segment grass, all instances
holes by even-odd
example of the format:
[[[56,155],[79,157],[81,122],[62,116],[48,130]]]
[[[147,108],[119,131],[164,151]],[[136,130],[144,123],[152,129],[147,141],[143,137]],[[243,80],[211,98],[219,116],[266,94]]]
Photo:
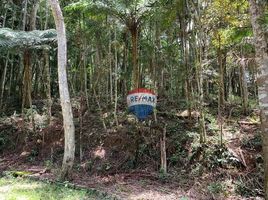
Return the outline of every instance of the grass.
[[[57,185],[55,184],[40,182],[18,177],[19,178],[6,177],[2,177],[4,178],[0,178],[0,200],[88,200],[103,199],[107,199],[107,197],[100,197],[95,194],[91,193],[86,190],[79,190]]]

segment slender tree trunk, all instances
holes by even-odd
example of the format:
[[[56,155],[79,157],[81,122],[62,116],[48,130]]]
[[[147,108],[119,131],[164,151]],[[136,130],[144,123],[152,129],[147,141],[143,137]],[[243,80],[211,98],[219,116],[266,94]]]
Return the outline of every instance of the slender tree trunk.
[[[112,54],[111,47],[112,39],[112,35],[110,31],[109,46],[109,77],[110,93],[110,101],[113,102],[113,78],[112,73],[113,75],[112,70]]]
[[[127,94],[128,89],[127,84],[127,66],[128,62],[127,64],[128,58],[128,46],[127,33],[126,31],[123,35],[124,45],[123,56],[122,67],[124,76],[123,77],[123,96],[125,97]]]
[[[223,53],[221,47],[221,39],[219,35],[219,40],[218,57],[219,73],[219,92],[218,96],[219,100],[219,106],[222,110],[224,107],[225,100],[224,96],[225,98],[224,85],[224,74],[223,57]]]
[[[158,84],[157,75],[161,74],[159,73],[160,65],[159,67],[161,58],[160,56],[161,56],[159,52],[161,47],[160,40],[160,30],[159,25],[156,21],[155,28],[155,46],[154,59],[155,59],[153,63],[153,74],[154,88],[156,89],[160,89],[158,88],[157,87]],[[164,88],[161,88],[161,92],[163,92]]]
[[[252,82],[254,94],[254,98],[257,98],[258,95],[257,90],[258,90],[257,81],[256,82],[257,78],[257,70],[255,64],[251,67],[253,68],[252,71]]]
[[[23,17],[22,26],[22,30],[25,31],[26,30],[27,18],[27,14],[28,0],[25,0],[24,3],[24,8]]]
[[[49,5],[48,0],[46,0],[46,6],[45,10],[46,8],[45,13],[45,19],[44,30],[46,30],[48,26],[49,14]]]
[[[84,59],[83,57],[83,63],[84,79],[84,90],[86,101],[87,109],[89,108],[89,104],[88,93],[88,81],[87,66],[87,62],[86,57],[87,57],[86,53],[87,55],[87,51],[86,49],[84,53],[83,55]],[[86,47],[87,50],[88,48]]]
[[[2,108],[4,94],[5,88],[6,76],[7,68],[9,60],[9,52],[6,57],[5,65],[4,67],[4,71],[2,75],[1,89],[0,92],[1,90],[0,103],[0,112]]]
[[[5,26],[7,14],[8,10],[6,8],[5,13],[3,19],[2,26],[4,29]]]
[[[117,114],[117,110],[118,98],[118,58],[117,51],[117,47],[116,45],[118,44],[115,44],[115,50],[114,48],[115,52],[115,85],[114,89],[115,87],[114,102],[114,116],[117,128],[119,126]],[[117,41],[117,33],[115,28],[115,41]]]
[[[42,66],[43,68],[42,61],[41,63],[38,59],[35,64],[36,65],[33,65],[34,70],[33,71],[33,78],[34,82],[33,91],[33,95],[34,97],[37,96],[40,90],[40,84],[42,80]],[[34,56],[34,59],[36,59],[36,56]]]
[[[223,143],[223,121],[224,123],[223,113],[225,105],[223,104],[225,104],[224,85],[224,75],[223,58],[223,53],[221,47],[221,38],[219,34],[218,36],[218,40],[219,44],[218,51],[218,56],[219,74],[219,84],[218,101],[218,123],[220,130],[220,139],[219,137],[220,145],[224,144]]]
[[[44,75],[45,80],[46,80],[44,84],[45,88],[46,98],[47,98],[46,102],[47,112],[46,110],[47,118],[47,124],[50,125],[51,121],[51,115],[52,117],[51,110],[52,105],[51,90],[51,83],[50,74],[49,57],[49,52],[46,50],[44,50]]]
[[[182,16],[181,19],[181,30],[182,28],[181,35],[181,40],[183,60],[183,64],[185,68],[185,88],[185,92],[187,104],[187,110],[190,121],[192,117],[192,115],[191,117],[192,111],[192,107],[191,90],[190,77],[189,60],[189,42],[187,39],[186,26],[187,28],[185,16]]]
[[[50,69],[49,51],[45,50],[43,51],[44,55],[44,79],[46,80],[44,84],[45,91],[47,100],[46,102],[47,112],[47,124],[50,125],[51,121],[51,115],[52,117],[51,109],[52,105],[51,90],[51,86]],[[47,28],[48,20],[48,14],[49,8],[48,1],[46,1],[45,16],[44,30],[48,29]],[[43,141],[44,143],[44,140]]]
[[[245,66],[246,64],[244,59],[243,57],[240,63],[240,87],[242,100],[243,110],[244,114],[247,114],[248,112],[248,90],[246,77],[245,70]]]
[[[167,163],[166,148],[166,123],[164,126],[162,135],[160,139],[160,144],[161,160],[161,170],[163,170],[163,173],[166,174],[167,172]]]
[[[30,22],[30,30],[36,30],[36,23],[37,13],[39,6],[39,2],[40,4],[39,0],[35,0],[33,4],[33,5]]]
[[[132,50],[132,68],[133,66],[132,73],[132,89],[137,88],[139,88],[140,78],[138,62],[138,29],[136,25],[132,25],[134,26],[131,29]]]
[[[14,62],[11,62],[10,71],[9,83],[8,92],[8,97],[10,97],[12,88],[13,88],[12,85],[13,87],[12,83],[16,81],[12,79],[14,79],[13,73],[14,69]],[[14,56],[13,54],[11,60],[15,61],[14,60]]]
[[[67,47],[65,27],[64,20],[60,6],[58,0],[49,0],[50,2],[53,15],[56,26],[57,31],[58,51],[58,72],[59,88],[61,103],[63,119],[64,128],[65,142],[64,155],[63,159],[61,175],[61,179],[64,179],[70,177],[74,161],[75,151],[75,130],[73,121],[73,117],[68,86],[66,67],[67,63]]]
[[[189,118],[191,121],[192,115],[191,117],[192,111],[192,105],[191,92],[190,75],[190,71],[188,63],[188,58],[189,54],[188,56],[189,51],[188,50],[188,46],[185,44],[186,45],[185,50],[185,59],[186,75],[186,82],[185,80],[186,89],[185,94],[186,92],[187,105],[187,109]]]
[[[254,0],[249,0],[251,18],[251,22],[253,29],[254,37],[255,41],[256,61],[258,65],[258,91],[259,103],[261,111],[261,125],[263,145],[264,170],[265,179],[264,184],[265,195],[265,199],[268,199],[268,82],[267,84],[268,76],[268,43],[265,36],[266,32],[261,23],[262,19],[264,19],[264,12],[267,7],[267,0],[261,0],[258,1]]]
[[[203,82],[203,56],[204,52],[202,50],[203,48],[201,47],[203,46],[199,47],[199,52],[197,52],[197,72],[197,79],[198,97],[198,105],[200,114],[199,121],[200,138],[200,142],[201,144],[206,142],[206,132],[205,125],[204,106],[204,101]]]

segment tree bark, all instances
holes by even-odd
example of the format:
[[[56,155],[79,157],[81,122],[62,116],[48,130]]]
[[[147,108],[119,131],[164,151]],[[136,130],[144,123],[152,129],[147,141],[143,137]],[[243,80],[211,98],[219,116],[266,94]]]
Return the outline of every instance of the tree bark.
[[[66,67],[67,63],[67,47],[65,27],[64,20],[60,6],[58,0],[50,0],[50,3],[57,31],[58,49],[58,76],[60,97],[62,110],[64,128],[65,144],[61,175],[60,179],[65,179],[70,177],[74,161],[75,145],[75,130],[73,121],[73,117],[68,86]]]
[[[167,172],[167,162],[166,147],[166,123],[163,129],[163,134],[160,139],[160,144],[161,160],[161,170],[163,170],[163,173],[166,174]]]
[[[25,107],[27,108],[31,108],[32,104],[31,92],[32,90],[32,77],[31,61],[30,63],[31,58],[29,50],[25,50],[23,56],[24,69],[23,78],[23,92],[22,97],[23,95],[22,104],[22,112]]]
[[[267,83],[268,77],[268,43],[265,37],[265,30],[260,23],[262,18],[264,18],[265,8],[267,8],[267,0],[261,0],[258,1],[254,0],[249,0],[251,18],[251,22],[253,30],[255,42],[256,60],[258,67],[258,75],[257,79],[259,103],[261,111],[261,126],[263,145],[264,170],[265,179],[264,184],[265,195],[265,199],[268,199],[268,81]]]
[[[132,89],[137,88],[139,88],[140,77],[139,76],[139,68],[137,60],[138,58],[138,29],[136,25],[133,25],[131,28],[130,32],[131,30],[132,47],[132,65],[133,69],[132,76]]]
[[[22,26],[22,30],[25,31],[26,30],[27,18],[27,14],[28,0],[25,0],[24,3],[24,10],[23,17]]]
[[[5,65],[3,74],[2,77],[1,86],[0,90],[1,88],[0,92],[1,90],[0,103],[0,110],[1,112],[3,100],[5,88],[6,78],[7,68],[9,60],[9,52],[6,57]]]
[[[242,58],[241,62],[240,63],[240,86],[241,84],[240,88],[241,94],[242,99],[243,111],[245,115],[248,113],[248,90],[246,77],[245,70],[246,63],[245,62],[245,58]]]
[[[47,112],[46,110],[47,116],[47,124],[50,125],[51,121],[51,115],[52,117],[51,110],[52,105],[51,90],[51,84],[50,73],[49,58],[49,54],[48,50],[44,50],[44,78],[46,83],[44,84],[47,101],[46,102]]]
[[[119,77],[118,72],[118,58],[117,51],[117,47],[116,45],[118,44],[115,44],[115,49],[114,47],[115,55],[115,83],[114,83],[115,85],[114,90],[115,88],[114,101],[114,114],[115,122],[117,127],[119,126],[117,114],[117,110],[118,98],[118,75]],[[117,33],[115,28],[115,41],[117,41]]]
[[[39,2],[40,4],[39,0],[35,0],[33,4],[31,16],[30,25],[30,29],[32,30],[36,30],[36,23],[37,13],[39,6]]]

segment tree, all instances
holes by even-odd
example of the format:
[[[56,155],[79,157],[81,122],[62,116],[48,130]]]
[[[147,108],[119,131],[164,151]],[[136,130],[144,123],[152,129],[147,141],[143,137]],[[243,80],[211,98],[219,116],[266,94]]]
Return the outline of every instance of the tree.
[[[30,50],[34,49],[36,50],[40,49],[44,49],[56,41],[56,31],[53,29],[46,30],[42,31],[38,30],[31,31],[25,32],[27,31],[15,31],[9,28],[1,28],[0,31],[0,50],[19,50],[23,51],[25,56],[25,54],[29,56]],[[26,103],[26,105],[30,106],[31,102],[31,75],[26,69],[24,75],[25,77],[26,75],[26,82],[24,81],[24,85],[27,81],[27,87],[24,87],[23,98],[23,108],[25,103]],[[4,93],[5,77],[5,73],[2,75],[4,75],[2,83],[0,99],[0,109],[2,106]],[[25,66],[29,67],[29,59],[24,59],[25,65]],[[8,62],[7,63],[6,61],[5,68],[6,70]],[[27,105],[25,100],[29,100]]]
[[[101,2],[97,2],[93,8],[104,12],[118,19],[126,26],[130,33],[131,37],[132,49],[131,54],[132,52],[132,88],[136,88],[140,87],[141,78],[140,77],[140,70],[138,62],[138,50],[139,32],[143,21],[146,16],[150,15],[149,8],[150,10],[150,6],[139,0],[132,0],[130,1],[120,1],[116,3],[112,1],[108,1],[105,3]]]
[[[263,23],[265,12],[265,8],[266,10],[268,5],[266,0],[262,0],[258,1],[254,0],[249,0],[250,8],[251,20],[254,36],[255,41],[256,59],[259,69],[258,78],[258,91],[259,103],[261,111],[261,125],[263,144],[264,171],[265,177],[264,187],[265,191],[265,199],[268,199],[268,94],[267,96],[268,90],[268,82],[267,84],[268,76],[268,44],[266,36],[266,31],[264,28]]]
[[[50,0],[51,7],[54,19],[56,25],[58,44],[58,72],[59,88],[61,103],[63,119],[64,129],[65,143],[63,163],[62,164],[61,179],[64,179],[70,177],[74,161],[75,145],[75,130],[73,120],[73,116],[68,87],[66,68],[67,62],[67,44],[66,39],[65,26],[63,17],[62,12],[58,0]]]

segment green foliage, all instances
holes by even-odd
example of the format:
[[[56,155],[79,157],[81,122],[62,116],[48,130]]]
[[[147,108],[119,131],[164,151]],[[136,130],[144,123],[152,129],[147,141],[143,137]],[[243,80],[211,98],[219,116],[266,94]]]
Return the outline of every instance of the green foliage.
[[[240,43],[242,42],[244,38],[248,37],[252,37],[253,33],[251,29],[247,28],[243,28],[243,29],[236,27],[231,27],[233,28],[228,28],[220,29],[219,28],[218,35],[219,38],[215,38],[215,40],[213,40],[213,44],[218,47],[219,47],[219,45],[228,47],[229,46]],[[219,39],[220,37],[220,42],[219,44]]]
[[[213,182],[209,184],[208,187],[207,186],[209,192],[213,194],[218,194],[223,193],[226,189],[225,185],[223,183],[219,182]]]
[[[227,168],[233,166],[237,167],[240,166],[240,161],[230,153],[226,147],[220,147],[222,146],[215,145],[214,148],[208,148],[206,152],[205,161],[206,162],[208,167],[211,169],[218,167]]]
[[[93,191],[89,191],[81,189],[82,190],[77,190],[62,186],[54,184],[32,181],[20,178],[5,178],[0,178],[0,191],[6,191],[0,193],[0,199],[12,200],[13,199],[22,199],[35,200],[40,199],[59,200],[57,199],[66,200],[86,199],[90,200],[111,199],[105,195],[98,194]]]
[[[44,165],[47,169],[51,169],[53,166],[53,162],[50,160],[46,160],[44,161]]]
[[[193,147],[191,156],[189,157],[190,163],[194,163],[193,168],[193,170],[199,172],[195,174],[199,174],[201,173],[203,168],[213,169],[218,168],[237,168],[241,167],[241,164],[239,160],[229,151],[228,151],[227,147],[218,145],[202,146],[198,145]]]
[[[14,149],[16,140],[16,133],[17,129],[15,127],[7,125],[6,128],[1,127],[0,136],[0,153],[1,153],[6,150]]]
[[[208,134],[214,135],[218,130],[219,132],[219,127],[217,123],[217,120],[215,116],[211,114],[207,111],[205,115],[206,116],[206,120],[210,121],[209,122],[207,126],[208,126],[208,130],[206,130],[210,133]]]
[[[188,131],[183,130],[183,128],[180,124],[176,124],[178,125],[172,127],[168,127],[168,129],[167,131],[170,135],[170,140],[173,142],[168,146],[175,149],[172,153],[168,158],[168,161],[173,165],[181,166],[185,165],[188,159],[189,154],[188,156],[189,151],[187,148],[188,145],[192,143],[192,145],[199,143],[198,140],[198,132]]]
[[[249,197],[262,196],[263,194],[263,189],[261,184],[260,183],[264,181],[263,178],[263,172],[262,174],[259,170],[256,175],[256,173],[253,173],[250,177],[245,176],[241,176],[235,183],[235,192],[240,195],[244,197]]]
[[[83,0],[80,0],[80,1],[73,3],[71,3],[64,7],[64,11],[67,12],[81,12],[79,13],[86,11],[89,6],[91,5],[91,2]]]
[[[250,150],[256,150],[260,151],[262,148],[262,139],[260,134],[256,134],[256,136],[255,134],[253,138],[246,139],[248,138],[243,138],[242,143],[242,147],[246,148]]]
[[[0,49],[25,49],[29,48],[36,49],[41,49],[46,48],[48,44],[49,45],[56,42],[56,37],[57,35],[56,30],[52,29],[42,31],[38,30],[31,31],[27,32],[23,31],[16,31],[9,28],[0,28]]]
[[[167,182],[169,182],[167,181],[171,178],[169,174],[164,172],[163,168],[162,170],[161,168],[158,174],[158,177],[160,181],[164,183]]]
[[[3,173],[5,174],[4,175],[10,178],[15,177],[20,177],[27,176],[33,173],[25,171],[7,171]]]
[[[196,177],[202,176],[203,173],[205,169],[203,165],[200,163],[195,163],[197,164],[193,165],[193,167],[191,171],[191,175],[193,176],[197,176]]]

